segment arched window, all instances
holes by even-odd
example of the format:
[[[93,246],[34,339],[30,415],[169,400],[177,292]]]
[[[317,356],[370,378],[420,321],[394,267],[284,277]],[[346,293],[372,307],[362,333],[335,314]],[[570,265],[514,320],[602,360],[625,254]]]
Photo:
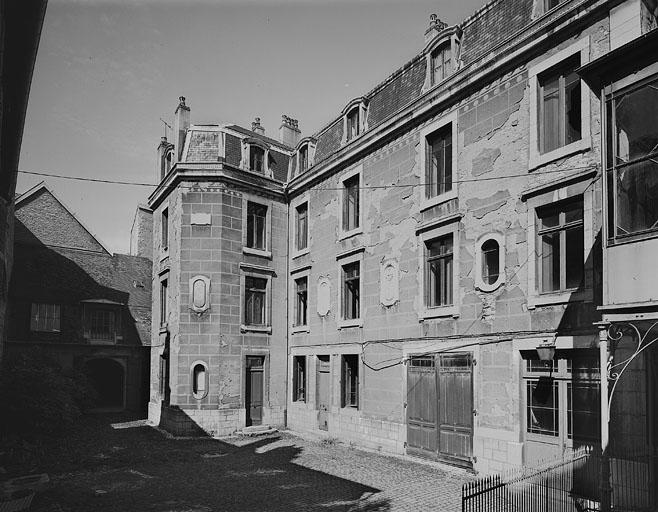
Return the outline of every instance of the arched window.
[[[492,292],[502,285],[505,281],[505,270],[504,237],[497,233],[492,233],[481,237],[476,246],[476,287],[480,290],[486,292]]]
[[[192,372],[192,393],[195,399],[201,399],[205,397],[207,393],[208,383],[208,375],[207,368],[205,364],[201,362],[198,362],[193,365]]]
[[[486,284],[493,285],[498,280],[499,274],[500,247],[497,241],[493,239],[489,239],[484,242],[481,247],[482,255],[482,281]]]

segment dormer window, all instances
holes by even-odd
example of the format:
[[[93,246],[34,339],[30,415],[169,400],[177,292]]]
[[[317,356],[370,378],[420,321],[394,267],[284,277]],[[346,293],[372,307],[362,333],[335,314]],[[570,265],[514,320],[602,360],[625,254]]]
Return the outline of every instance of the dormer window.
[[[432,52],[430,60],[431,64],[431,86],[435,85],[442,81],[450,75],[452,71],[452,61],[451,56],[452,52],[450,42],[438,48]]]
[[[459,60],[461,29],[457,26],[450,27],[436,18],[432,18],[430,27],[426,32],[426,45],[425,49],[426,63],[426,78],[422,90],[425,91],[444,81],[459,68]]]
[[[300,148],[299,153],[299,173],[301,173],[305,172],[308,168],[308,145],[305,145]]]
[[[249,166],[250,170],[260,173],[264,173],[265,150],[259,146],[251,145],[249,149]]]
[[[347,105],[343,111],[343,134],[342,143],[344,144],[356,138],[367,130],[367,99],[360,97],[353,100]]]
[[[360,131],[359,120],[359,108],[357,107],[350,111],[347,115],[347,141],[351,140],[359,135]]]

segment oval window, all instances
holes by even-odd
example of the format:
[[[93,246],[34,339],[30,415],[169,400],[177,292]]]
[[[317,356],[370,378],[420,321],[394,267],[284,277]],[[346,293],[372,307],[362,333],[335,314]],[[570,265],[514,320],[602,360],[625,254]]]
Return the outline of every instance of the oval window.
[[[206,393],[206,387],[207,375],[206,368],[203,364],[199,363],[194,366],[193,371],[193,393],[195,397],[202,398]]]
[[[206,303],[206,285],[205,281],[201,279],[197,279],[193,284],[193,289],[192,293],[193,297],[193,306],[196,308],[201,309],[205,307]]]
[[[498,242],[492,238],[483,243],[481,247],[482,255],[482,280],[485,284],[492,285],[497,282],[500,272],[499,266],[500,258],[500,247]]]

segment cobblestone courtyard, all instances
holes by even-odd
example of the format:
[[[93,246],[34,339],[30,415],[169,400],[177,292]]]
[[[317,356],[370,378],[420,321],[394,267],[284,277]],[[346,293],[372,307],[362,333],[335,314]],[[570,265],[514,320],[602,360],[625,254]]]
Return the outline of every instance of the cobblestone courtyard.
[[[48,472],[53,485],[35,499],[32,509],[38,512],[49,511],[143,511],[166,512],[342,510],[387,511],[460,510],[460,485],[472,476],[460,470],[357,450],[352,447],[329,441],[304,439],[285,432],[266,438],[237,438],[224,441],[209,439],[170,439],[152,427],[113,428],[106,417],[89,418],[76,434],[68,437],[51,450],[39,471]]]

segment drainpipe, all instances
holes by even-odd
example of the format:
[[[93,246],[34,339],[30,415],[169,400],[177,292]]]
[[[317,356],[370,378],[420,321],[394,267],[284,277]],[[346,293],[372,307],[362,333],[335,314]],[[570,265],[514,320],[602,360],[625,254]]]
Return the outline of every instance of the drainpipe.
[[[608,453],[609,443],[609,423],[610,417],[609,404],[608,379],[607,370],[610,353],[609,339],[608,332],[609,323],[604,321],[595,323],[599,330],[600,382],[600,404],[601,450],[600,485],[600,494],[601,512],[610,512],[611,502],[610,470]]]

